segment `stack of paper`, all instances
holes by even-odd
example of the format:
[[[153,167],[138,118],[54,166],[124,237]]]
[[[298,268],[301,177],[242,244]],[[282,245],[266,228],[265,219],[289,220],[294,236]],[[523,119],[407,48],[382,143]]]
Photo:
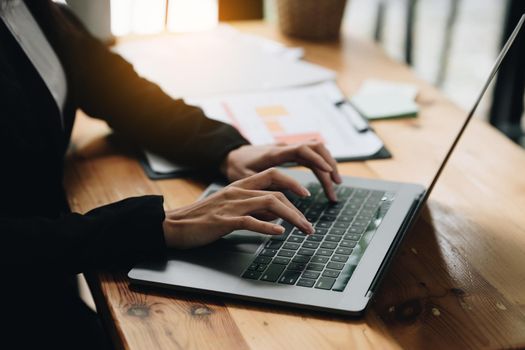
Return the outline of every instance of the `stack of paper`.
[[[132,63],[139,74],[158,84],[172,97],[209,96],[222,93],[257,91],[265,91],[274,89],[308,85],[335,79],[335,71],[300,60],[303,53],[302,49],[288,48],[277,42],[242,33],[228,26],[221,26],[214,30],[207,32],[173,35],[150,39],[127,42],[116,46],[114,50]]]

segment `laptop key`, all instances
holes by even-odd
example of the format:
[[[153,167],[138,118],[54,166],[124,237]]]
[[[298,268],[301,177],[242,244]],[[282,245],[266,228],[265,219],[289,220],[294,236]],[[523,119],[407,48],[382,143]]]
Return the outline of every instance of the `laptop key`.
[[[333,222],[321,221],[316,224],[316,227],[327,229],[331,227],[332,223]]]
[[[308,271],[303,272],[302,277],[305,278],[314,279],[314,280],[318,278],[320,274],[320,272],[310,271],[306,270]]]
[[[296,206],[298,210],[302,212],[303,213],[308,209],[309,205],[308,203],[298,203]]]
[[[323,276],[326,277],[336,278],[338,277],[340,273],[339,271],[330,270],[326,270],[323,272]]]
[[[276,255],[277,254],[277,250],[275,249],[263,249],[259,255],[262,256],[272,257]]]
[[[368,220],[356,220],[352,223],[352,227],[364,227],[368,226],[369,222]]]
[[[279,280],[279,283],[283,284],[287,284],[291,285],[295,284],[295,283],[300,276],[301,272],[286,270],[282,275]]]
[[[351,222],[353,220],[353,216],[347,215],[342,215],[338,217],[338,221],[345,222]]]
[[[252,263],[248,268],[248,270],[256,270],[259,265],[260,264],[254,263]]]
[[[327,210],[326,209],[325,214],[330,215],[337,216],[341,210],[342,209],[338,208],[340,209],[332,208]]]
[[[306,287],[310,288],[314,286],[315,282],[315,280],[311,279],[302,278],[297,282],[297,286]]]
[[[330,234],[332,235],[336,235],[340,236],[344,234],[346,230],[337,228],[333,228],[330,230]]]
[[[332,261],[328,263],[326,267],[330,269],[338,270],[342,270],[346,264]]]
[[[320,242],[323,240],[323,236],[314,234],[315,235],[311,235],[307,237],[307,241],[311,241]]]
[[[319,255],[324,256],[330,256],[332,255],[334,251],[332,250],[322,248],[317,251],[318,256]]]
[[[297,253],[298,255],[302,255],[311,256],[315,253],[315,251],[311,249],[301,248]]]
[[[329,208],[332,209],[342,209],[344,207],[345,203],[343,202],[330,202],[329,204]]]
[[[301,243],[303,242],[305,238],[300,236],[296,236],[294,235],[288,238],[287,242],[294,243]]]
[[[358,209],[346,209],[342,211],[341,214],[342,215],[350,217],[354,217],[358,212]]]
[[[336,280],[335,278],[325,277],[320,277],[315,286],[315,288],[327,290],[330,290],[334,284]]]
[[[348,240],[359,241],[359,240],[361,237],[362,236],[358,233],[353,233],[349,230],[347,234],[343,237],[344,240]]]
[[[289,264],[288,267],[289,270],[297,271],[301,271],[305,269],[306,265],[305,263],[295,263],[293,262]]]
[[[353,248],[355,247],[357,243],[356,241],[348,240],[344,240],[340,243],[340,247],[349,248]]]
[[[300,248],[300,244],[296,243],[290,243],[288,242],[284,244],[283,249],[294,250],[296,250]]]
[[[363,214],[364,209],[356,218],[356,220],[363,220],[368,222],[369,221],[373,218],[374,214],[375,213],[370,212],[369,214]]]
[[[332,261],[336,262],[345,263],[348,259],[349,258],[348,256],[340,255],[335,255],[333,256],[332,257]]]
[[[242,275],[243,278],[252,279],[258,280],[262,273],[262,272],[255,271],[249,270]]]
[[[331,222],[336,220],[336,216],[328,215],[323,215],[320,220],[321,221],[326,221]]]
[[[296,255],[292,260],[293,262],[300,263],[307,263],[310,259],[310,257],[308,256],[300,255]]]
[[[319,243],[317,242],[307,241],[303,243],[302,247],[304,248],[317,249],[319,247]]]
[[[320,263],[324,264],[324,263],[328,262],[329,258],[330,257],[325,256],[321,256],[317,255],[312,258],[311,262],[316,263]]]
[[[259,264],[256,270],[260,272],[264,272],[267,266],[266,264]]]
[[[325,239],[325,241],[330,242],[336,242],[336,243],[340,241],[342,237],[341,236],[331,235],[327,235]]]
[[[304,214],[314,216],[318,218],[321,216],[322,210],[317,210],[313,208],[311,208]]]
[[[290,258],[280,257],[276,257],[273,259],[273,263],[277,264],[286,265],[290,262]]]
[[[316,222],[319,218],[318,216],[315,216],[311,214],[306,214],[305,217],[306,218],[308,222],[312,223]]]
[[[338,245],[337,243],[333,242],[324,242],[321,244],[321,248],[330,249],[336,249]]]
[[[322,271],[324,269],[324,265],[321,264],[311,263],[309,264],[308,264],[306,268],[307,270],[318,271]]]
[[[290,258],[294,256],[295,254],[295,252],[294,251],[284,250],[280,250],[278,254],[278,256],[288,257]]]
[[[291,235],[295,235],[304,237],[306,235],[303,232],[297,229],[294,229],[291,233]]]
[[[283,241],[277,240],[272,240],[274,239],[270,240],[266,243],[265,248],[272,249],[278,249],[283,245]]]
[[[325,235],[328,231],[328,230],[323,228],[317,227],[315,229],[314,235]]]
[[[266,256],[260,256],[260,255],[254,260],[254,264],[255,263],[267,264],[271,262],[271,258]]]
[[[319,203],[314,203],[313,205],[312,203],[311,209],[314,210],[322,212],[325,206],[323,204]]]
[[[346,255],[350,255],[352,252],[354,250],[350,248],[346,248],[340,247],[336,250],[336,254]]]
[[[334,228],[346,229],[350,224],[351,223],[347,222],[336,221],[333,225]]]
[[[268,268],[263,274],[261,278],[262,281],[274,282],[277,281],[282,272],[284,271],[285,267],[284,265],[275,264],[271,264]]]

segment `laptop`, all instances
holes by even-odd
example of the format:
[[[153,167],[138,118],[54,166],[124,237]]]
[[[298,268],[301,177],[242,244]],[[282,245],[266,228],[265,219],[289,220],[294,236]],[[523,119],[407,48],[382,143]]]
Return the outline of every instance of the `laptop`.
[[[281,236],[269,236],[245,230],[235,231],[209,246],[185,251],[171,251],[167,261],[162,263],[142,263],[133,268],[128,275],[133,284],[150,285],[231,297],[254,301],[349,315],[360,315],[367,307],[404,236],[417,217],[474,113],[478,105],[525,21],[524,14],[500,53],[474,105],[460,129],[428,188],[417,184],[351,177],[343,177],[343,183],[337,187],[338,203],[332,203],[327,200],[321,187],[311,172],[283,169],[285,173],[292,176],[308,188],[313,195],[307,199],[286,194],[292,202],[311,221],[317,231],[308,237],[287,222],[280,223],[287,229]],[[213,184],[204,191],[204,197],[221,189],[221,185]]]

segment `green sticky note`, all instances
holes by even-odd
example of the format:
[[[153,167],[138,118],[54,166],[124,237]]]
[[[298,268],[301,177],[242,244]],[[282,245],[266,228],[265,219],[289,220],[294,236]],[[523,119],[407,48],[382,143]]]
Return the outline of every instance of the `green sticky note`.
[[[383,93],[375,93],[373,94],[359,94],[352,97],[351,101],[354,106],[362,115],[368,119],[384,119],[391,118],[416,117],[419,110],[418,105],[410,98],[403,94]]]

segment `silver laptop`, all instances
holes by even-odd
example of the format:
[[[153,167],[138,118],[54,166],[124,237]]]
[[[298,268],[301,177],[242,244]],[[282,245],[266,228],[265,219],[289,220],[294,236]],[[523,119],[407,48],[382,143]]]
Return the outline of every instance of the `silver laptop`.
[[[227,296],[261,302],[353,315],[362,313],[371,299],[395,252],[429,195],[454,149],[522,26],[525,19],[524,15],[500,53],[492,70],[467,118],[462,125],[428,189],[420,185],[351,177],[343,177],[343,183],[337,189],[339,203],[331,203],[326,199],[321,187],[310,172],[303,171],[283,170],[309,188],[312,197],[304,199],[289,195],[290,199],[316,227],[316,233],[307,237],[290,224],[283,222],[287,232],[280,236],[268,236],[249,231],[236,231],[206,247],[185,251],[172,251],[167,262],[139,264],[127,274],[133,283],[152,285]],[[221,185],[213,184],[202,195],[206,196],[220,189]]]

